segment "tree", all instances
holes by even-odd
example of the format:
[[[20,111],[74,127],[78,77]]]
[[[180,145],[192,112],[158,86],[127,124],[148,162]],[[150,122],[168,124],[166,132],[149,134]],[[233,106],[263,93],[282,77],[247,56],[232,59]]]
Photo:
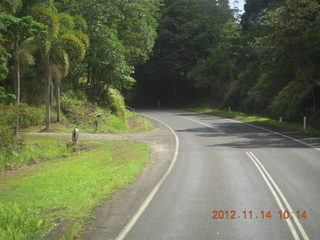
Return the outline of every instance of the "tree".
[[[68,14],[64,13],[59,13],[60,27],[60,33],[57,39],[53,44],[54,47],[52,53],[52,62],[51,71],[57,75],[54,77],[56,85],[56,93],[57,115],[57,121],[60,122],[61,120],[60,91],[62,79],[68,75],[70,67],[70,60],[78,61],[83,60],[86,50],[89,46],[89,39],[87,35],[82,31],[81,27],[75,26],[73,17]],[[78,16],[74,18],[79,21],[82,22],[85,20]]]
[[[15,69],[15,84],[16,104],[20,104],[20,94],[21,72],[21,62],[25,62],[27,64],[33,64],[34,60],[32,55],[32,51],[34,50],[32,43],[32,39],[37,36],[46,34],[46,26],[35,21],[30,16],[19,18],[9,15],[1,13],[0,16],[0,20],[3,24],[3,28],[0,30],[4,39],[5,44],[8,51],[12,53],[14,57]]]
[[[155,46],[153,55],[146,65],[138,68],[137,78],[138,80],[138,98],[140,94],[140,100],[145,99],[148,92],[148,101],[154,103],[159,99],[165,104],[179,104],[193,100],[189,96],[199,97],[205,95],[207,89],[199,89],[191,70],[194,66],[203,61],[210,53],[210,49],[214,47],[219,41],[225,23],[233,18],[231,10],[228,7],[227,1],[197,0],[185,0],[171,1],[167,0],[162,11],[162,16],[158,30],[158,38]]]
[[[85,43],[88,42],[88,38],[82,33],[80,31],[72,33],[72,29],[68,29],[68,25],[62,21],[66,19],[67,15],[60,15],[60,19],[58,12],[52,8],[38,7],[33,7],[33,13],[38,20],[49,27],[49,33],[47,38],[42,41],[45,50],[43,54],[45,60],[47,80],[46,83],[46,130],[51,130],[51,106],[53,95],[53,79],[56,79],[57,97],[57,120],[60,121],[60,84],[62,77],[64,77],[68,74],[69,64],[69,56],[72,55],[80,59],[84,58],[86,47]],[[82,36],[83,40],[80,39]]]
[[[102,105],[107,105],[107,96],[109,87],[113,87],[122,90],[131,88],[134,85],[135,81],[132,77],[135,65],[146,61],[151,54],[156,36],[157,19],[159,14],[160,0],[134,0],[130,1],[124,0],[111,0],[107,2],[103,0],[85,0],[80,2],[73,0],[61,0],[57,5],[59,10],[68,12],[72,14],[80,14],[88,21],[88,32],[91,44],[88,50],[88,54],[85,60],[87,67],[87,72],[82,75],[87,79],[86,88],[90,99]]]

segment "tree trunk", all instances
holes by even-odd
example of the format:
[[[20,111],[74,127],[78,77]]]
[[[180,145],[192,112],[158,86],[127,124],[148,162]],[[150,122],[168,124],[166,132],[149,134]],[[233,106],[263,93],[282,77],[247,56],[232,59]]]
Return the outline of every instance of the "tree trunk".
[[[16,98],[15,103],[17,108],[16,111],[16,125],[14,129],[14,134],[17,138],[18,137],[19,125],[19,113],[20,95],[21,90],[20,84],[21,86],[20,68],[20,61],[19,57],[16,57],[16,65],[15,88],[15,92]]]
[[[47,73],[46,90],[46,129],[47,131],[51,129],[51,95],[51,91],[52,77],[51,72],[49,68],[50,64],[50,57],[48,53],[47,60]]]
[[[20,99],[21,85],[20,87],[21,83],[20,68],[20,60],[18,57],[16,60],[16,74],[15,78],[16,82],[15,86],[16,86],[15,92],[16,98],[15,103],[18,104],[20,103]]]
[[[61,122],[61,108],[60,104],[61,106],[60,101],[60,85],[58,82],[56,85],[56,96],[57,112],[57,122]]]

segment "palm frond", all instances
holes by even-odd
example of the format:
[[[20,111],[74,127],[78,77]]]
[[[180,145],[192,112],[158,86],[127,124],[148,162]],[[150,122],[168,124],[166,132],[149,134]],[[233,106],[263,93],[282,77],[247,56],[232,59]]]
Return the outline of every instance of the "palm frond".
[[[86,51],[86,45],[82,42],[83,41],[73,34],[65,34],[60,37],[59,42],[67,52],[71,55],[73,55],[80,59],[83,59],[85,55]]]
[[[52,50],[51,53],[51,60],[54,64],[58,65],[60,70],[63,77],[65,77],[68,75],[70,66],[69,56],[67,52],[60,46],[59,45],[55,45]]]
[[[90,44],[90,40],[88,34],[85,33],[81,31],[73,31],[73,34],[78,38],[85,44],[87,50],[89,48]]]
[[[74,25],[74,29],[75,29],[79,31],[86,32],[88,27],[87,24],[86,20],[81,16],[77,15],[78,16],[73,16]]]
[[[60,24],[58,15],[50,8],[40,7],[35,7],[32,9],[32,13],[35,18],[40,22],[48,26],[49,31],[49,35],[48,36],[51,41],[57,37],[59,33],[60,28]]]
[[[38,50],[39,46],[39,40],[33,37],[29,37],[29,38],[23,41],[20,46],[21,49],[29,49],[27,50],[31,53],[35,53]]]
[[[6,13],[11,14],[15,14],[21,9],[23,5],[22,0],[1,0],[0,5],[0,10]]]
[[[63,51],[63,57],[64,63],[62,67],[63,67],[64,77],[66,77],[68,75],[70,67],[70,63],[69,56],[66,51]]]

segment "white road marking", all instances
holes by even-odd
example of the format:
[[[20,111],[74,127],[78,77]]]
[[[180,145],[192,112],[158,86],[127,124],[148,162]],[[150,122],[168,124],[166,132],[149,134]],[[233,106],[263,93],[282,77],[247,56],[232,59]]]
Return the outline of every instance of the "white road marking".
[[[222,133],[217,130],[211,126],[207,124],[201,122],[193,119],[181,116],[178,117],[189,120],[197,123],[207,127],[214,130],[215,131],[220,134],[225,134],[223,133]]]
[[[301,224],[283,193],[263,165],[255,155],[251,152],[246,152],[246,153],[253,162],[261,174],[267,184],[269,188],[276,200],[282,212],[283,211],[285,210],[279,198],[279,195],[282,200],[284,204],[291,214],[295,223],[297,226],[304,240],[309,240],[309,238],[307,234]],[[286,219],[286,221],[292,234],[295,240],[296,239],[300,239],[298,235],[297,234],[296,230],[292,223],[290,219]]]
[[[177,135],[173,129],[165,123],[162,121],[154,118],[147,115],[141,114],[149,118],[159,122],[166,126],[166,127],[171,131],[175,138],[176,144],[174,155],[170,165],[166,172],[160,180],[149,194],[137,211],[131,219],[119,234],[116,238],[115,240],[121,240],[125,239],[125,238],[136,223],[138,220],[142,215],[158,191],[165,180],[172,170],[177,160],[179,149],[179,139]]]
[[[228,121],[239,123],[249,126],[266,131],[283,137],[294,141],[304,145],[308,146],[317,150],[320,151],[320,148],[318,148],[312,145],[297,139],[280,133],[273,131],[272,130],[261,127],[251,124],[245,122],[237,121],[237,120],[222,118]]]

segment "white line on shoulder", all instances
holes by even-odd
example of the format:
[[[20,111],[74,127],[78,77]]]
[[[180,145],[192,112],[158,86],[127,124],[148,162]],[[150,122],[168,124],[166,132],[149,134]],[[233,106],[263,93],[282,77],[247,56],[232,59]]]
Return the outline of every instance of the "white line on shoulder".
[[[121,240],[125,239],[125,238],[136,223],[140,217],[141,217],[145,210],[151,202],[160,188],[163,183],[172,170],[177,160],[179,149],[179,139],[177,135],[173,129],[164,122],[155,118],[151,117],[147,115],[141,114],[142,115],[149,118],[159,122],[166,126],[172,133],[173,134],[175,138],[176,144],[174,155],[169,167],[168,168],[166,172],[153,189],[149,194],[137,211],[131,219],[115,239],[116,240]]]
[[[312,145],[297,139],[280,133],[276,132],[266,128],[261,127],[251,124],[244,122],[231,119],[223,118],[224,119],[228,121],[239,123],[249,126],[266,131],[283,137],[294,141],[304,145],[308,146],[317,150],[320,151],[320,148],[318,148]]]

